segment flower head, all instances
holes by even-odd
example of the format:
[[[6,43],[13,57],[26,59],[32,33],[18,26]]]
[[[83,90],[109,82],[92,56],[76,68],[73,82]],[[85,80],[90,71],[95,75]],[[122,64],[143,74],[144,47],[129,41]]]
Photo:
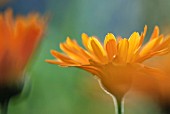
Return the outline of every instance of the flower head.
[[[43,20],[38,14],[31,14],[27,16],[16,16],[16,18],[13,17],[12,12],[11,10],[8,10],[4,13],[0,13],[0,84],[6,84],[4,83],[14,82],[18,80],[22,77],[25,67],[39,41],[41,40],[41,36],[42,36],[45,24],[44,18]]]
[[[53,64],[57,64],[61,66],[73,66],[78,67],[90,72],[98,77],[106,90],[112,94],[118,96],[123,96],[129,89],[132,82],[132,77],[133,75],[137,75],[139,69],[144,68],[148,68],[140,64],[141,63],[147,59],[157,55],[161,55],[165,54],[169,52],[169,47],[170,39],[168,38],[164,38],[164,36],[163,35],[159,35],[159,28],[156,26],[151,36],[149,41],[142,48],[142,44],[144,40],[146,34],[147,28],[147,26],[144,27],[144,32],[140,34],[138,32],[134,32],[129,38],[130,39],[118,37],[116,40],[116,38],[112,33],[108,33],[105,38],[104,43],[104,45],[101,44],[98,39],[94,36],[90,37],[86,34],[82,33],[82,42],[85,48],[84,50],[75,40],[72,40],[68,37],[65,43],[60,43],[60,46],[61,50],[66,54],[63,54],[57,51],[53,50],[51,50],[51,54],[57,59],[53,60],[45,60],[48,62]]]

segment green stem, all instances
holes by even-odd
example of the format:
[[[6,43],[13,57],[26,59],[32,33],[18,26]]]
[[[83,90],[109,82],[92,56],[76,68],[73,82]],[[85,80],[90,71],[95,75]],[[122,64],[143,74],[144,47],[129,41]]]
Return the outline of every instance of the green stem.
[[[7,114],[8,108],[8,104],[9,100],[5,100],[7,101],[1,102],[1,114]]]
[[[114,114],[124,114],[124,107],[123,98],[114,97],[115,109],[116,113]]]

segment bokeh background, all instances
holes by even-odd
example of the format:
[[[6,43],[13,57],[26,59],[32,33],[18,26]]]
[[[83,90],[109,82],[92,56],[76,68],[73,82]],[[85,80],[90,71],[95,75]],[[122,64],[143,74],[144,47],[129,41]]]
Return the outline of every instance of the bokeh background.
[[[44,35],[44,39],[29,65],[27,72],[29,79],[24,88],[24,90],[21,95],[11,99],[9,107],[9,114],[114,114],[114,105],[111,97],[102,91],[98,83],[91,74],[76,68],[64,68],[44,62],[45,59],[54,59],[50,54],[50,50],[53,49],[59,50],[59,43],[64,42],[67,36],[75,39],[81,44],[81,33],[85,33],[99,37],[102,42],[104,37],[108,32],[113,32],[116,36],[120,35],[123,37],[129,37],[132,32],[135,31],[142,32],[144,25],[148,25],[148,35],[152,32],[155,25],[159,25],[161,32],[168,33],[170,29],[170,1],[168,0],[7,0],[1,0],[0,11],[3,12],[8,8],[12,8],[15,15],[21,14],[25,15],[31,12],[39,12],[40,14],[49,16],[48,26]],[[132,92],[125,97],[125,114],[160,114],[160,107],[155,101],[148,97],[140,94],[135,94]]]

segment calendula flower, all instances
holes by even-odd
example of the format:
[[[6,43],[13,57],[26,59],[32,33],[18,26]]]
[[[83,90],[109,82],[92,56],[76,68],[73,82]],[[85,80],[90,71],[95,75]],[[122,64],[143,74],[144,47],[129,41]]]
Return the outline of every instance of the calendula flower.
[[[123,97],[125,93],[129,90],[132,82],[132,76],[138,76],[139,70],[143,72],[148,71],[152,72],[151,68],[145,66],[141,63],[147,59],[157,55],[161,55],[165,54],[169,52],[169,48],[168,46],[170,42],[170,38],[164,38],[164,36],[159,34],[159,29],[156,25],[149,41],[142,47],[143,42],[147,31],[147,26],[144,27],[144,32],[140,34],[138,32],[134,32],[129,38],[130,39],[120,37],[116,38],[112,33],[108,33],[105,38],[103,46],[95,36],[90,37],[86,34],[82,33],[82,42],[85,48],[85,49],[80,46],[75,40],[72,40],[68,37],[64,43],[60,43],[60,47],[64,54],[59,52],[55,50],[51,50],[51,54],[57,59],[51,60],[46,60],[47,62],[65,67],[70,66],[74,66],[85,70],[90,72],[95,75],[100,79],[101,83],[106,90],[113,95],[117,97]]]
[[[37,14],[30,14],[27,16],[19,16],[13,17],[12,12],[12,10],[8,10],[3,13],[0,13],[0,85],[5,85],[9,83],[14,83],[21,80],[24,74],[23,75],[26,66],[31,56],[37,45],[40,41],[44,30],[45,24],[45,22],[43,18],[42,18]]]

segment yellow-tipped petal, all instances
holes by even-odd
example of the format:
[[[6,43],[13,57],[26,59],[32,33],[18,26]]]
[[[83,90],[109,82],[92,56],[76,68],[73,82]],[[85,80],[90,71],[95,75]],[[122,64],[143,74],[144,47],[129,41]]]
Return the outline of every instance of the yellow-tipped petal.
[[[170,49],[169,51],[169,48],[167,48],[157,51],[149,52],[151,53],[144,55],[146,56],[139,57],[141,58],[136,59],[136,62],[142,62],[149,58],[150,58],[157,55],[157,56],[164,55],[168,53],[169,53]]]
[[[45,62],[47,62],[51,64],[56,64],[63,67],[74,66],[79,66],[81,64],[77,64],[69,63],[57,60],[45,60]]]
[[[80,63],[82,63],[80,62],[84,63],[88,62],[87,58],[86,58],[80,53],[72,48],[68,46],[64,43],[60,43],[60,48],[63,52],[67,53],[68,56],[74,60]],[[77,54],[77,52],[78,52],[78,53]]]
[[[126,63],[127,56],[129,45],[128,41],[125,37],[124,39],[120,40],[118,44],[118,52],[117,56],[118,62],[121,62],[119,63],[124,62]]]
[[[142,44],[146,35],[147,30],[147,26],[145,25],[143,33],[141,34],[139,46],[140,48]]]
[[[134,32],[130,37],[128,40],[129,44],[128,53],[127,58],[127,62],[130,62],[135,54],[139,48],[138,48],[140,41],[140,36],[138,32]]]
[[[68,37],[67,38],[65,43],[64,43],[69,49],[74,50],[78,50],[79,51],[81,47],[78,45],[76,41],[72,40]]]
[[[155,51],[157,51],[161,50],[165,48],[170,48],[170,37],[169,37],[166,39],[159,45],[155,48]]]
[[[81,48],[75,40],[71,40],[70,37],[67,37],[66,42],[66,44],[70,47],[75,49],[76,50],[80,50]]]
[[[56,58],[64,62],[71,64],[78,64],[78,62],[74,61],[70,58],[54,50],[51,50],[51,54]]]
[[[89,38],[87,34],[83,33],[82,36],[82,42],[85,48],[88,49],[88,42]]]
[[[74,47],[74,45],[71,39],[69,38],[71,37],[67,37],[66,42],[69,46]]]
[[[154,40],[153,39],[158,37],[159,35],[159,27],[157,26],[155,26],[154,30],[150,38],[150,40]]]
[[[145,37],[146,35],[147,29],[147,25],[144,26],[143,36]]]
[[[143,48],[139,54],[140,56],[144,56],[150,52],[152,50],[154,50],[152,49],[156,47],[155,46],[159,45],[162,40],[162,37],[157,37],[159,38],[155,38],[147,43]]]
[[[115,55],[116,57],[117,50],[117,46],[116,39],[114,35],[110,33],[108,33],[105,38],[104,43],[105,50],[106,50],[109,61],[111,61],[114,57]]]
[[[151,53],[153,56],[156,55],[158,56],[167,54],[168,52],[169,54],[170,49],[168,48],[164,48],[164,49],[157,51],[155,51]]]
[[[106,57],[105,56],[106,54],[102,46],[98,40],[96,38],[92,37],[91,37],[89,42],[91,45],[91,47],[93,50],[94,55],[102,62],[106,62]]]
[[[81,48],[75,40],[72,40],[68,37],[67,36],[66,42],[65,46],[66,44],[68,48],[75,51],[81,55],[82,57],[83,55],[83,57],[87,62],[88,60],[89,59],[93,57],[88,53],[88,52]]]
[[[54,60],[45,60],[45,62],[47,62],[51,64],[56,64],[60,65],[64,63],[62,61]]]

